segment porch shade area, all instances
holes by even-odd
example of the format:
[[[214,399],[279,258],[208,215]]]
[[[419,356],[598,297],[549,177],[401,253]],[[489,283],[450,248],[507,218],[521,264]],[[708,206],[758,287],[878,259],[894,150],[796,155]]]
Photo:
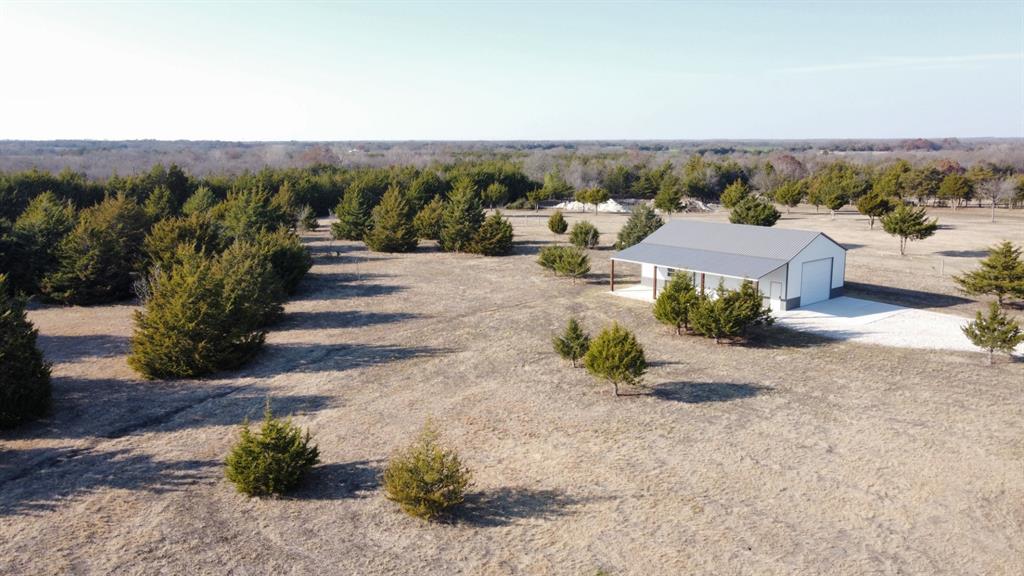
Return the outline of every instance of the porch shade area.
[[[661,267],[708,273],[756,281],[771,272],[786,264],[786,260],[734,254],[705,250],[662,245],[650,243],[640,243],[618,252],[610,259],[639,264],[650,264]]]

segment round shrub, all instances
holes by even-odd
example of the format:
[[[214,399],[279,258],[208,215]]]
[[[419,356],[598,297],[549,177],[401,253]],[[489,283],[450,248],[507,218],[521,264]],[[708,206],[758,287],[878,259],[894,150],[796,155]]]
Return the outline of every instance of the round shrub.
[[[36,344],[37,332],[27,318],[22,300],[9,295],[6,275],[0,274],[0,428],[8,428],[44,414],[49,408],[51,396],[50,367],[45,361]]]
[[[311,444],[311,436],[308,430],[304,432],[289,420],[274,418],[268,401],[261,427],[256,433],[251,430],[247,420],[242,427],[239,440],[225,460],[226,476],[236,487],[238,491],[249,496],[259,496],[284,493],[298,485],[304,477],[319,461],[318,447]]]
[[[574,245],[581,248],[592,248],[596,247],[599,241],[599,233],[596,227],[586,221],[580,221],[573,225],[570,232],[570,242]]]
[[[770,227],[774,225],[781,216],[777,209],[769,202],[759,197],[749,196],[741,200],[733,206],[729,218],[731,223],[752,225]]]
[[[470,485],[471,473],[462,463],[456,451],[440,444],[438,430],[428,421],[418,437],[411,445],[395,454],[390,460],[383,474],[383,484],[386,497],[399,504],[406,513],[429,521],[448,513],[455,507],[464,502],[465,492]]]
[[[548,219],[548,227],[550,231],[556,234],[564,234],[568,228],[568,224],[560,210],[556,210]]]

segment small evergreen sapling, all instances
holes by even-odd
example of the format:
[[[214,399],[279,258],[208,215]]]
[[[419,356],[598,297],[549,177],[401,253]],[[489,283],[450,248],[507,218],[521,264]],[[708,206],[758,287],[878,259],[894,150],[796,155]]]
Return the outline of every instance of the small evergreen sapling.
[[[908,241],[922,240],[934,234],[938,228],[937,219],[928,220],[925,207],[915,208],[901,203],[896,209],[882,217],[881,220],[884,230],[891,235],[899,237],[900,243],[900,254],[904,256],[906,247]]]
[[[316,231],[319,227],[319,222],[316,213],[309,204],[305,204],[299,210],[297,216],[299,230],[305,232]]]
[[[501,215],[500,211],[497,211],[487,218],[476,232],[471,249],[475,253],[487,256],[501,256],[509,254],[512,248],[513,235],[513,228],[510,222]]]
[[[689,317],[691,312],[699,302],[699,298],[689,273],[681,272],[674,275],[664,288],[659,294],[653,309],[654,315],[660,322],[672,326],[680,336],[684,331],[689,329]]]
[[[338,239],[362,241],[369,226],[370,220],[370,209],[361,189],[355,186],[350,186],[345,192],[335,211],[338,220],[331,225],[332,238]]]
[[[37,331],[26,317],[23,300],[10,295],[6,275],[0,274],[0,428],[8,428],[45,414],[50,405],[51,395],[50,367],[37,346]]]
[[[436,427],[431,422],[427,422],[417,438],[411,445],[393,455],[389,461],[382,478],[386,497],[395,502],[408,514],[429,521],[449,513],[465,501],[465,493],[471,484],[471,473],[454,450],[442,444]]]
[[[568,228],[568,224],[560,210],[556,210],[548,219],[548,229],[555,234],[564,234]]]
[[[1024,341],[1024,333],[1017,322],[1004,313],[996,303],[990,303],[988,314],[977,313],[975,319],[962,328],[963,332],[973,344],[987,351],[988,355],[988,364],[992,364],[994,351],[999,351],[1011,354],[1018,344]]]
[[[456,183],[444,212],[440,236],[440,245],[443,250],[451,252],[465,252],[471,249],[473,240],[484,219],[484,213],[480,205],[479,195],[471,181],[463,180]]]
[[[584,365],[589,373],[612,384],[614,396],[619,396],[619,384],[640,385],[647,366],[643,349],[632,332],[622,327],[616,322],[610,327],[605,329],[593,340],[584,357]]]
[[[409,204],[397,186],[392,185],[385,193],[380,202],[372,211],[372,225],[364,236],[365,243],[372,251],[397,253],[414,251],[418,243],[418,239],[413,223],[413,214]]]
[[[564,332],[559,336],[553,337],[553,345],[555,350],[561,358],[569,360],[574,368],[578,366],[579,360],[583,358],[590,346],[590,337],[582,328],[576,318],[571,317]]]
[[[319,461],[318,447],[311,443],[311,433],[302,430],[288,419],[273,418],[268,400],[260,430],[252,432],[248,420],[243,424],[238,441],[225,461],[227,479],[235,484],[238,491],[249,496],[260,496],[285,493],[299,484],[303,478]]]
[[[731,223],[771,227],[777,222],[781,215],[775,207],[769,202],[758,197],[749,196],[744,198],[734,205],[730,213],[729,219]]]
[[[873,191],[863,196],[856,202],[856,206],[859,212],[869,218],[869,229],[873,229],[874,222],[876,218],[880,218],[893,211],[897,204],[889,197],[877,191]]]
[[[647,204],[638,204],[633,210],[630,216],[618,235],[616,248],[622,250],[638,243],[663,225],[663,219],[655,213],[653,209]]]
[[[597,246],[599,241],[599,232],[595,226],[589,222],[585,221],[579,221],[573,225],[570,231],[570,242],[574,245],[580,248],[593,248]]]

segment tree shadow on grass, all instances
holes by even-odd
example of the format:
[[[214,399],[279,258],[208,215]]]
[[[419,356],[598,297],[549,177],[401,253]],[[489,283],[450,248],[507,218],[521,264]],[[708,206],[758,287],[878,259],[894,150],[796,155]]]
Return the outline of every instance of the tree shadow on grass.
[[[254,367],[256,373],[262,377],[289,372],[319,372],[349,370],[418,358],[428,358],[450,353],[452,349],[423,346],[408,346],[357,344],[319,345],[291,344],[267,344],[263,357],[269,361]]]
[[[394,276],[387,274],[365,273],[309,273],[303,280],[298,293],[288,300],[293,301],[316,300],[327,300],[358,297],[369,297],[389,295],[405,290],[405,286],[370,283],[370,282]]]
[[[730,401],[753,397],[772,390],[771,388],[750,384],[724,383],[675,382],[658,385],[652,389],[651,395],[662,400],[693,404]]]
[[[119,356],[128,353],[130,342],[130,337],[104,334],[75,336],[67,335],[51,335],[40,333],[37,340],[38,345],[42,349],[47,360],[55,363],[70,362],[75,362],[86,359],[105,357]]]
[[[34,449],[35,454],[12,458],[4,452],[0,470],[0,516],[44,513],[64,504],[67,499],[106,489],[121,489],[159,494],[186,489],[190,486],[219,476],[222,462],[209,460],[164,461],[145,454],[137,454],[127,450],[102,451],[62,447],[46,449]],[[23,464],[27,461],[35,461],[35,466],[20,469],[12,474],[7,468],[9,463]]]
[[[855,282],[846,281],[844,287],[845,296],[858,297],[864,297],[865,299],[914,308],[947,307],[972,303],[971,299],[953,295],[905,289]]]
[[[511,488],[507,487],[485,492],[478,492],[467,495],[464,505],[450,520],[480,527],[498,527],[508,525],[522,519],[549,519],[573,514],[574,508],[585,502],[581,499],[570,496],[561,491],[548,489]]]
[[[828,337],[809,331],[796,329],[785,326],[775,324],[771,326],[758,326],[751,329],[746,339],[737,343],[737,345],[751,348],[766,349],[793,349],[819,347],[834,343],[843,339],[843,333],[839,331],[832,331],[834,337]]]
[[[982,250],[946,250],[937,252],[935,253],[941,256],[959,258],[982,258],[988,256],[989,252],[986,248]]]
[[[558,242],[552,241],[515,241],[512,246],[511,255],[537,255],[543,247],[554,245],[559,243]]]
[[[274,327],[274,331],[279,331],[357,327],[396,323],[424,317],[420,314],[403,312],[387,313],[364,312],[358,310],[336,311],[328,310],[326,311],[302,311],[290,312],[285,315],[281,324]]]
[[[292,496],[297,499],[312,500],[334,500],[365,497],[380,486],[380,476],[383,462],[364,460],[352,462],[324,464],[314,467],[307,479]]]

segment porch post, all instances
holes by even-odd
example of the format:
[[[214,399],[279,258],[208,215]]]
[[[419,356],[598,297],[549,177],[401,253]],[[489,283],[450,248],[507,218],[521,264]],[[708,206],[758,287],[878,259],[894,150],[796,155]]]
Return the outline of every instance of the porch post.
[[[701,276],[700,287],[701,295],[704,295],[705,291],[705,273],[703,272],[702,271]]]
[[[614,293],[615,285],[615,261],[613,258],[611,261],[610,285],[610,290]]]
[[[652,289],[653,287],[653,297],[656,301],[657,297],[657,266],[653,266]]]

